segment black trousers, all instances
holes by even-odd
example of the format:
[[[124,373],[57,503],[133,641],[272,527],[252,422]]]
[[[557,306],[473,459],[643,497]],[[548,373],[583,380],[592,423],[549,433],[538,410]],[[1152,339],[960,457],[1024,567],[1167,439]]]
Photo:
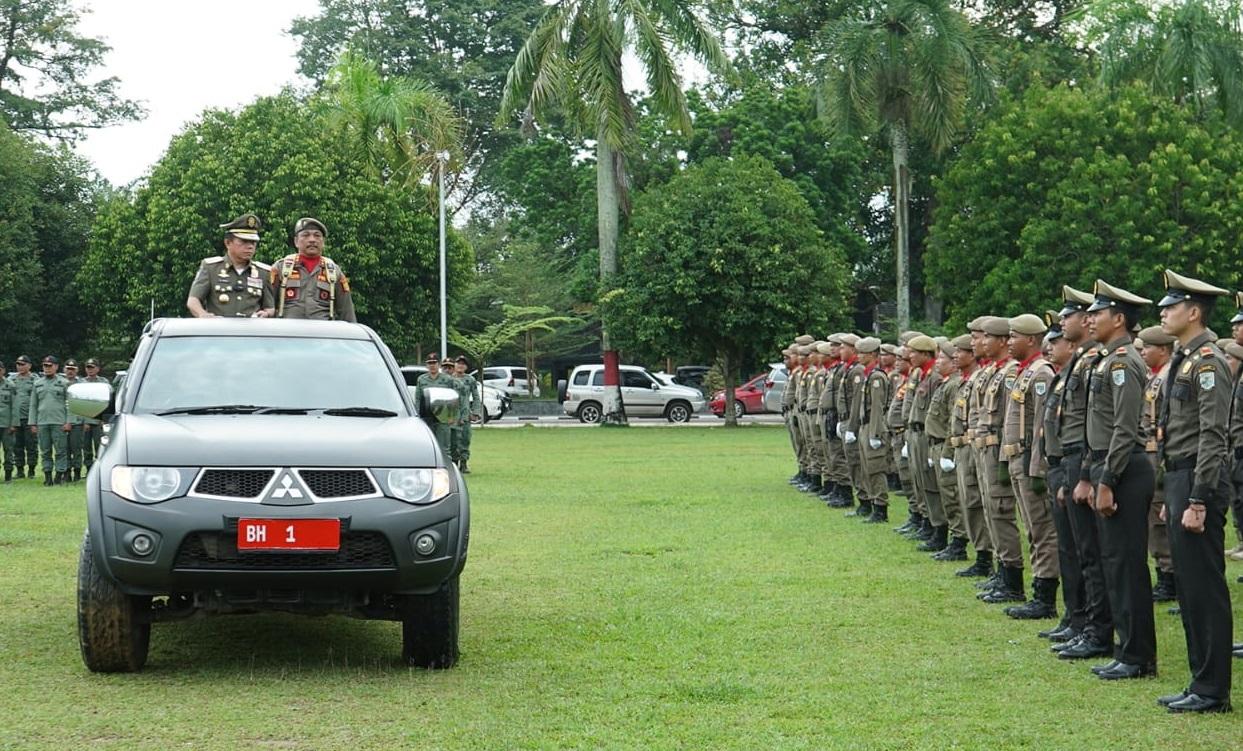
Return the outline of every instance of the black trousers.
[[[1067,509],[1058,504],[1056,497],[1056,489],[1065,485],[1065,470],[1063,465],[1049,467],[1046,479],[1047,486],[1052,489],[1049,495],[1051,514],[1057,534],[1059,567],[1062,581],[1062,592],[1065,611],[1072,626],[1077,629],[1083,629],[1086,619],[1086,608],[1083,576]]]
[[[1077,484],[1083,458],[1082,452],[1066,455],[1061,465],[1066,473],[1066,511],[1080,567],[1084,590],[1085,629],[1101,642],[1112,639],[1113,621],[1101,561],[1099,536],[1095,512],[1088,506],[1075,503],[1072,497],[1073,487]]]
[[[1181,520],[1187,506],[1194,478],[1194,469],[1165,472],[1165,498],[1172,558],[1191,674],[1190,690],[1199,695],[1228,700],[1230,694],[1232,661],[1232,609],[1225,576],[1224,535],[1226,508],[1230,495],[1224,472],[1215,499],[1205,499],[1206,515],[1203,533],[1190,533],[1182,527]]]
[[[1151,576],[1147,563],[1148,516],[1155,486],[1155,473],[1152,465],[1143,452],[1138,450],[1131,454],[1129,462],[1113,489],[1116,511],[1109,519],[1096,515],[1099,534],[1102,566],[1117,639],[1114,659],[1130,664],[1147,665],[1156,661],[1156,643]],[[1105,468],[1104,461],[1093,464],[1091,469],[1092,483],[1096,486]]]
[[[14,464],[21,468],[23,464],[32,471],[38,462],[38,441],[36,436],[30,432],[27,420],[22,419],[20,423],[14,439]]]
[[[1232,477],[1231,509],[1237,540],[1243,543],[1243,459],[1235,458],[1232,463],[1231,479]]]

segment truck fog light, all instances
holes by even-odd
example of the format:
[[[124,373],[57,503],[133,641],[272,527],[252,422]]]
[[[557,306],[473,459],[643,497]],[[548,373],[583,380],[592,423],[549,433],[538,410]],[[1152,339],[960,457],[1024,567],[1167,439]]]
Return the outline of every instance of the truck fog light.
[[[420,555],[425,556],[431,555],[435,551],[437,543],[436,538],[430,534],[421,534],[416,538],[415,545],[416,552]]]
[[[133,536],[130,542],[130,548],[137,556],[146,556],[151,552],[154,546],[152,538],[145,534],[140,533]]]

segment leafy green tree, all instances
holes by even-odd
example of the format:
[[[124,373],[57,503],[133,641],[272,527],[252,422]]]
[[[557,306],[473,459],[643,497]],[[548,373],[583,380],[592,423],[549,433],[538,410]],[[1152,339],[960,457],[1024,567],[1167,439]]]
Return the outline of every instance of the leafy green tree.
[[[91,76],[101,65],[110,48],[101,40],[81,35],[77,29],[81,14],[69,0],[0,0],[0,115],[14,130],[29,131],[64,140],[75,140],[85,130],[139,118],[144,113],[139,103],[122,98],[118,92],[119,81],[115,76],[91,81]]]
[[[838,133],[885,131],[890,142],[893,164],[892,199],[896,248],[897,319],[899,328],[906,328],[910,320],[910,253],[909,208],[911,187],[910,152],[912,137],[918,137],[938,154],[949,147],[961,130],[972,98],[986,98],[989,86],[986,74],[981,40],[969,20],[947,0],[859,0],[838,20],[830,24],[824,32],[827,51],[821,69],[821,97],[824,114]]]
[[[529,118],[540,118],[554,111],[567,115],[570,122],[595,139],[599,269],[603,283],[616,271],[620,212],[626,202],[628,178],[624,159],[632,141],[635,124],[635,106],[623,82],[622,59],[626,50],[633,50],[646,76],[651,104],[682,132],[690,133],[691,123],[681,79],[673,54],[681,48],[712,68],[725,70],[729,64],[717,40],[696,13],[696,0],[559,0],[551,5],[519,52],[507,76],[498,122],[506,121],[521,110]],[[605,366],[604,422],[625,423],[620,396],[616,351],[610,344],[607,328],[602,335]]]
[[[1136,85],[1112,93],[1059,86],[1051,89],[1032,87],[1021,100],[1007,103],[996,120],[982,128],[936,187],[937,205],[927,261],[928,283],[936,286],[946,302],[950,325],[959,326],[979,314],[1007,315],[1044,310],[1058,297],[1062,283],[1087,288],[1099,277],[1149,297],[1160,293],[1160,271],[1169,266],[1234,289],[1239,282],[1237,240],[1243,230],[1243,179],[1237,167],[1243,157],[1243,146],[1234,130],[1199,121],[1194,112]]]
[[[616,285],[601,301],[604,319],[629,355],[653,360],[670,351],[719,362],[726,379],[726,418],[733,424],[733,396],[739,366],[770,355],[800,330],[824,330],[843,324],[849,273],[842,250],[826,244],[812,210],[795,185],[759,156],[712,158],[691,167],[667,183],[654,186],[638,197],[625,243],[621,272],[613,279]]]
[[[553,310],[545,307],[524,307],[505,305],[503,319],[487,326],[481,331],[474,334],[463,333],[454,329],[449,332],[449,340],[466,352],[476,367],[482,370],[493,355],[505,347],[535,331],[552,332],[557,326],[578,323],[577,319],[566,316],[553,315]],[[531,366],[529,370],[533,377],[535,367]]]
[[[292,251],[288,244],[292,223],[300,216],[315,215],[328,225],[327,254],[340,263],[350,277],[359,320],[375,328],[399,357],[413,355],[419,342],[433,339],[438,318],[438,230],[428,199],[395,182],[381,183],[353,158],[345,137],[325,125],[305,103],[288,94],[258,100],[238,112],[210,111],[175,139],[141,188],[102,207],[77,283],[100,328],[101,339],[131,341],[147,318],[153,300],[157,316],[182,316],[184,297],[201,258],[222,252],[219,224],[245,211],[257,212],[267,227],[257,257],[270,262]],[[469,249],[457,233],[449,235],[450,286],[455,289],[471,264]]]

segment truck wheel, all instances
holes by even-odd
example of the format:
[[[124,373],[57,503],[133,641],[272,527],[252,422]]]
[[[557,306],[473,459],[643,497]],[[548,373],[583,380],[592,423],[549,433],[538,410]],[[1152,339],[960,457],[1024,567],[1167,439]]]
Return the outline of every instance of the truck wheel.
[[[150,639],[150,623],[141,622],[139,615],[150,599],[127,595],[99,569],[93,556],[91,539],[88,531],[84,536],[79,558],[77,611],[80,648],[84,664],[93,672],[135,672],[142,669],[147,659]]]
[[[602,418],[602,409],[600,405],[593,401],[587,401],[582,404],[578,411],[578,418],[582,423],[591,424],[596,424],[600,422]]]
[[[430,595],[414,595],[405,597],[402,625],[402,659],[407,665],[428,669],[445,669],[454,667],[459,659],[458,631],[459,627],[459,578],[456,574],[444,584],[439,591]]]
[[[674,423],[685,423],[690,421],[692,412],[688,403],[681,401],[674,401],[669,404],[666,410],[666,417],[669,422]]]

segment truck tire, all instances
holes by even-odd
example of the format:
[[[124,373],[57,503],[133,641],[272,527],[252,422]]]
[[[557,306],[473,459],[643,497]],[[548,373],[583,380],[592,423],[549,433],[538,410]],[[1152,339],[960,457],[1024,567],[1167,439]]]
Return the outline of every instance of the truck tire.
[[[429,595],[413,595],[405,597],[402,625],[402,660],[407,665],[428,669],[445,669],[454,667],[459,659],[458,633],[459,629],[459,575],[454,575],[436,593]]]
[[[80,649],[84,663],[93,673],[134,672],[142,669],[147,659],[150,639],[150,623],[142,621],[139,617],[142,609],[148,606],[150,599],[127,595],[98,567],[92,551],[92,542],[88,531],[84,536],[79,558],[77,612]]]

